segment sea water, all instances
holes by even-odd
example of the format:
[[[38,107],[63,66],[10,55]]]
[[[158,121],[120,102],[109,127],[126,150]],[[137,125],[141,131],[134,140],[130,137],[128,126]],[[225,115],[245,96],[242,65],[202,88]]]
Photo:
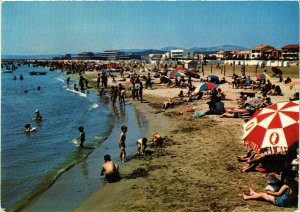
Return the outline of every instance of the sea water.
[[[61,71],[49,71],[47,68],[37,67],[22,66],[12,73],[3,73],[1,77],[1,149],[1,207],[9,209],[30,196],[39,194],[49,188],[58,177],[73,165],[83,160],[93,149],[98,147],[105,138],[111,131],[114,125],[114,115],[108,102],[100,99],[94,92],[83,94],[73,92],[72,87],[68,88],[65,81],[66,77]],[[85,145],[91,148],[89,151],[78,151],[78,147],[72,143],[72,139],[79,135],[78,126],[84,126],[86,135],[86,140]],[[37,130],[28,134],[24,134],[24,126],[27,122]],[[41,122],[37,122],[33,119],[35,109],[39,109],[43,119]],[[47,71],[47,75],[30,75],[29,71]],[[24,76],[24,80],[19,80],[20,73]],[[18,79],[12,80],[14,74]],[[78,83],[72,80],[71,83]],[[40,86],[40,91],[36,88]]]

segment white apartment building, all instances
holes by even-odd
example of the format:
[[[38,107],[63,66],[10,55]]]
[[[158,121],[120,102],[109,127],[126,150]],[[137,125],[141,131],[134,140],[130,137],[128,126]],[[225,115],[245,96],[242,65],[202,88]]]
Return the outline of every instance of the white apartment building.
[[[189,50],[185,50],[180,49],[176,50],[172,50],[170,51],[171,57],[171,59],[193,59],[194,55],[194,51]]]

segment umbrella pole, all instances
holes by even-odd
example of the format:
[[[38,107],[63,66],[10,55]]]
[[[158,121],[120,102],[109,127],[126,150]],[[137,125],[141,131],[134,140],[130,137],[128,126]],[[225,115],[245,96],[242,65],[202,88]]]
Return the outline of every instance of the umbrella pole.
[[[226,65],[224,65],[224,75],[225,77],[226,69]]]
[[[211,65],[211,74],[212,72],[212,63]]]

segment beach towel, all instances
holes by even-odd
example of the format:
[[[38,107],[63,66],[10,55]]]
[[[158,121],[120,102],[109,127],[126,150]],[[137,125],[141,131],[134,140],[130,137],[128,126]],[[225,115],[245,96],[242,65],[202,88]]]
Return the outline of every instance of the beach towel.
[[[195,109],[193,108],[190,108],[186,109],[186,112],[195,112]]]

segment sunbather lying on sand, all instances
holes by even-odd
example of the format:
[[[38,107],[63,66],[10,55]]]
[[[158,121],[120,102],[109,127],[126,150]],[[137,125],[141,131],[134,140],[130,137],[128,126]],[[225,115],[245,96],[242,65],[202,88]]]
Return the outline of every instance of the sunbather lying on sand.
[[[221,118],[225,118],[223,117],[228,118],[243,118],[251,115],[248,113],[241,113],[235,112],[229,113],[231,112],[227,112],[223,113],[220,117]]]

